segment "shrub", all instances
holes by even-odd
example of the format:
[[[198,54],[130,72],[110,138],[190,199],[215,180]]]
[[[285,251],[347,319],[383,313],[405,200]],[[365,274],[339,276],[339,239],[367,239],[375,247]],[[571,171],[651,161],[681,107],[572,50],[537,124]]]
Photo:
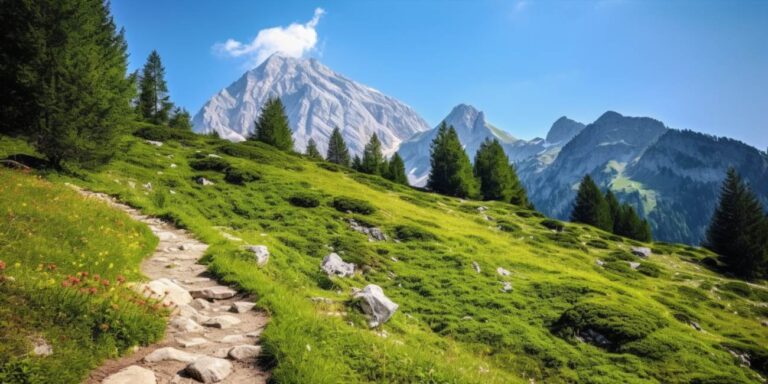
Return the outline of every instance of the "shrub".
[[[225,170],[230,167],[230,163],[222,158],[212,157],[205,157],[200,159],[196,159],[189,162],[190,167],[196,170],[201,171],[207,170],[218,171],[220,172]]]
[[[657,266],[655,264],[645,263],[641,263],[639,267],[638,266],[637,271],[644,275],[651,277],[659,277],[661,274],[661,269]]]
[[[362,214],[366,215],[374,213],[376,210],[374,206],[364,200],[348,197],[340,196],[333,199],[332,206],[337,210],[341,212],[350,212]]]
[[[521,228],[519,225],[503,220],[499,220],[498,222],[498,226],[501,231],[508,232],[517,232],[521,230]]]
[[[540,222],[540,224],[546,228],[559,232],[563,231],[565,227],[564,223],[561,222],[557,220],[549,219],[545,219]]]
[[[300,192],[293,195],[288,199],[289,203],[293,205],[298,207],[309,208],[313,208],[319,206],[320,202],[319,198],[316,195],[304,192]]]
[[[436,236],[430,232],[418,227],[409,225],[400,225],[395,228],[395,234],[397,238],[402,241],[426,241],[435,240]]]
[[[257,173],[251,171],[235,168],[227,168],[225,175],[225,180],[231,184],[235,184],[242,185],[246,183],[256,181],[261,179],[261,175]]]
[[[587,245],[592,247],[594,248],[603,249],[607,249],[609,248],[609,244],[602,240],[596,239],[591,240],[587,241]]]
[[[134,131],[134,137],[135,136],[149,140],[157,141],[161,141],[189,139],[193,139],[197,136],[189,131],[180,130],[158,125],[142,124],[144,126]]]

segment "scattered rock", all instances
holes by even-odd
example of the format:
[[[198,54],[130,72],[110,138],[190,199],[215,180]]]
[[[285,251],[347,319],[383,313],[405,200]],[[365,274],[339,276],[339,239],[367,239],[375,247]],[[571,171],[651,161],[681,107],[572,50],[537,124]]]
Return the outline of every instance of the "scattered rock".
[[[190,363],[202,357],[201,355],[182,351],[172,347],[165,347],[156,350],[144,357],[144,361],[148,363],[155,363],[163,361],[177,361],[185,363]]]
[[[197,183],[203,186],[215,185],[213,184],[215,183],[203,177],[198,177],[196,180]]]
[[[53,349],[51,345],[47,341],[41,337],[39,337],[32,340],[33,348],[33,355],[43,357],[49,356],[53,353]]]
[[[176,341],[184,348],[188,348],[206,344],[209,342],[207,339],[200,337],[194,337],[189,339],[185,339],[177,338]]]
[[[737,360],[741,366],[748,367],[752,366],[751,365],[750,355],[746,353],[742,353],[735,351],[729,349],[728,352],[732,354]]]
[[[270,254],[267,247],[263,245],[250,245],[245,248],[256,256],[257,265],[262,266],[266,264],[269,260]]]
[[[472,261],[471,266],[472,264],[472,268],[478,273],[481,273],[481,269],[479,265],[476,261]]]
[[[152,190],[152,186],[151,182],[147,182],[146,184],[143,184],[143,187],[146,189],[151,191]]]
[[[222,158],[222,157],[216,154],[208,154],[207,156],[211,158],[220,158],[218,159]]]
[[[482,212],[486,211],[487,209],[488,211],[488,207],[484,206],[479,206],[478,208],[477,206],[477,211]]]
[[[638,262],[628,262],[629,265],[631,269],[636,270],[638,267],[639,269],[640,263]]]
[[[635,246],[631,247],[631,253],[642,258],[646,258],[650,256],[652,253],[649,247],[633,247]]]
[[[251,302],[240,301],[232,304],[230,308],[230,312],[239,313],[243,313],[247,312],[251,310],[255,307],[256,304]]]
[[[170,304],[181,305],[190,303],[193,298],[186,290],[173,282],[169,279],[165,278],[161,278],[139,286],[140,290],[145,296],[160,300],[164,303]]]
[[[200,332],[204,329],[200,325],[193,320],[188,318],[182,317],[177,317],[170,321],[171,326],[175,328],[180,331],[190,333],[196,332]]]
[[[132,365],[121,370],[116,373],[109,376],[101,382],[103,384],[156,384],[157,382],[155,375],[151,370],[136,365]]]
[[[192,318],[200,314],[198,312],[195,308],[188,304],[185,304],[178,307],[179,313],[178,311],[179,316],[190,318]]]
[[[177,168],[177,165],[175,163],[171,163],[173,164],[170,164],[170,168]]]
[[[353,230],[367,235],[370,242],[371,241],[385,241],[388,239],[386,235],[380,228],[374,227],[368,227],[361,224],[353,219],[349,219],[348,222]]]
[[[206,356],[194,361],[185,368],[185,373],[197,380],[204,383],[215,383],[224,380],[232,371],[232,364],[228,361],[224,359]]]
[[[309,299],[314,303],[318,303],[331,304],[333,303],[333,300],[329,298],[321,297],[313,297]]]
[[[703,330],[697,322],[693,322],[693,320],[690,324],[694,329],[700,332],[703,331]]]
[[[261,352],[261,347],[252,345],[239,345],[229,350],[228,355],[230,358],[239,361],[244,361],[253,359],[257,357]]]
[[[200,298],[194,300],[191,304],[192,307],[198,310],[206,310],[210,309],[211,305],[210,304],[207,300]]]
[[[163,142],[151,140],[145,140],[146,143],[159,147],[161,147],[163,146]]]
[[[582,341],[601,347],[606,348],[610,347],[612,344],[606,337],[598,332],[591,329],[586,329],[579,332],[579,336],[581,337]]]
[[[226,315],[219,316],[213,317],[206,321],[203,325],[215,328],[226,329],[241,323],[239,319],[233,316]]]
[[[249,341],[249,337],[245,335],[240,334],[236,334],[234,335],[228,335],[221,338],[220,342],[226,344],[238,344],[245,343]]]
[[[603,265],[604,267],[605,262],[599,259],[595,259],[597,260],[595,261],[597,265],[602,267]]]
[[[504,276],[508,276],[512,273],[511,272],[501,267],[498,267],[497,270],[496,270],[499,275]]]
[[[199,289],[193,290],[189,292],[193,298],[202,298],[210,300],[217,300],[228,299],[235,296],[237,293],[236,291],[228,287],[224,286],[215,286]]]
[[[330,276],[346,277],[355,275],[354,274],[355,265],[351,263],[347,263],[343,261],[339,255],[335,253],[331,253],[325,257],[322,261],[321,266],[322,270],[326,272]]]
[[[501,287],[502,292],[508,292],[512,291],[512,284],[509,282],[502,282],[502,289]]]
[[[367,286],[359,292],[355,293],[354,298],[359,300],[364,313],[370,317],[369,324],[370,327],[376,327],[385,322],[395,313],[399,306],[384,295],[382,288],[377,285],[372,284]]]

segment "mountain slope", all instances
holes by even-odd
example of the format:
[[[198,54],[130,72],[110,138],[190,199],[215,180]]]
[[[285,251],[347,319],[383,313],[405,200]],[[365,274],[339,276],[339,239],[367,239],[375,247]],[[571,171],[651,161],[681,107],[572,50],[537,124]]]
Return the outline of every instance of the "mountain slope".
[[[255,121],[264,102],[271,97],[280,97],[285,107],[294,136],[296,150],[303,152],[309,139],[314,138],[321,152],[325,154],[328,139],[334,127],[339,127],[352,153],[360,153],[372,134],[376,133],[381,141],[385,153],[392,153],[402,141],[421,131],[429,129],[426,122],[410,107],[371,88],[353,81],[333,71],[316,60],[285,57],[275,54],[258,67],[248,71],[238,80],[211,98],[193,118],[194,132],[203,133],[217,132],[222,138],[239,141],[253,132]]]

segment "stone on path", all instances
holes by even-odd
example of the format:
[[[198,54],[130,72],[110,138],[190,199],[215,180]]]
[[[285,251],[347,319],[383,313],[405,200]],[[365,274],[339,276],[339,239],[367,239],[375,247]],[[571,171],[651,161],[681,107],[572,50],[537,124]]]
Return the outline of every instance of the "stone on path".
[[[231,307],[230,308],[230,312],[239,313],[243,313],[247,312],[251,310],[255,307],[256,303],[242,301],[238,301],[238,302],[233,303]]]
[[[209,343],[208,342],[208,340],[204,338],[200,337],[192,337],[194,338],[187,339],[177,338],[176,341],[184,348],[189,348],[205,344]]]
[[[239,334],[236,334],[232,335],[228,335],[223,337],[220,341],[221,343],[228,344],[237,344],[244,343],[249,341],[249,337],[245,335]]]
[[[354,298],[359,300],[363,311],[370,317],[369,324],[370,327],[375,327],[387,321],[392,316],[399,306],[384,295],[382,288],[377,285],[371,284],[355,294]]]
[[[200,358],[202,355],[186,352],[170,347],[166,347],[155,350],[143,358],[146,363],[155,363],[163,361],[177,361],[185,363],[190,363],[195,361]]]
[[[262,266],[266,264],[269,260],[270,254],[267,247],[263,245],[250,245],[245,248],[252,253],[253,253],[256,258],[257,265]]]
[[[190,305],[194,308],[198,310],[206,310],[210,309],[211,305],[207,300],[200,298],[196,298]]]
[[[193,320],[188,318],[182,317],[177,317],[170,321],[171,326],[175,328],[180,331],[188,333],[203,332],[203,327]]]
[[[164,301],[162,303],[181,305],[187,304],[191,302],[193,298],[188,291],[173,282],[167,278],[160,278],[138,286],[138,290],[146,296]]]
[[[226,329],[241,323],[239,319],[233,316],[226,315],[219,316],[213,317],[206,321],[203,325],[215,328]]]
[[[151,370],[136,365],[132,365],[121,370],[116,373],[109,376],[101,382],[103,384],[156,384],[157,382],[155,375]]]
[[[253,359],[257,357],[261,352],[261,347],[253,345],[240,345],[236,346],[229,350],[228,355],[229,358],[239,361],[243,361]]]
[[[185,370],[187,374],[195,379],[204,383],[215,383],[223,380],[232,372],[232,364],[228,361],[224,359],[212,357],[203,357],[188,365]]]
[[[202,298],[212,300],[216,299],[217,300],[228,299],[236,295],[237,291],[225,286],[215,286],[213,287],[203,288],[190,291],[191,296],[194,298]]]
[[[321,269],[326,272],[329,276],[333,276],[344,277],[353,276],[354,274],[355,265],[351,263],[347,263],[343,261],[339,255],[335,253],[332,253],[323,258],[321,265]]]

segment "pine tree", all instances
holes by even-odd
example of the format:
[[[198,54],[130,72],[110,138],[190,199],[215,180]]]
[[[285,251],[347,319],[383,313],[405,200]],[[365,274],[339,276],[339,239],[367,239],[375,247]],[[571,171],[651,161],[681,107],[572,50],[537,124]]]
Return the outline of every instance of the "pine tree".
[[[335,127],[329,139],[327,154],[326,159],[327,161],[345,166],[349,166],[350,160],[350,156],[345,142],[338,127]]]
[[[360,170],[365,173],[381,175],[383,170],[382,167],[385,161],[381,148],[381,144],[376,133],[373,134],[364,149]]]
[[[169,98],[167,86],[165,79],[165,68],[163,67],[159,53],[154,49],[148,57],[141,74],[139,80],[138,103],[137,107],[141,116],[145,120],[157,124],[166,124],[173,106]]]
[[[255,124],[255,133],[248,139],[257,140],[269,144],[281,150],[292,150],[293,144],[292,132],[282,103],[279,98],[271,98],[267,100],[262,108],[261,113]]]
[[[405,170],[405,166],[403,161],[398,152],[396,152],[388,162],[388,167],[387,178],[393,182],[405,185],[409,185]]]
[[[316,143],[314,139],[310,138],[308,141],[306,149],[306,155],[309,159],[317,161],[322,160],[323,160],[322,156],[318,150],[317,147]]]
[[[516,168],[513,164],[510,164],[511,180],[512,185],[511,189],[512,193],[511,199],[508,201],[512,204],[527,208],[533,210],[534,206],[533,205],[528,198],[525,188],[518,178]]]
[[[609,189],[606,190],[605,197],[606,202],[608,205],[612,226],[611,232],[617,233],[618,224],[620,220],[621,211],[621,207],[619,202],[614,193]]]
[[[359,155],[355,155],[352,160],[351,163],[351,168],[359,172],[362,172],[362,161]]]
[[[450,127],[443,121],[440,126],[436,137],[431,146],[431,167],[427,187],[433,191],[446,195],[467,198],[474,198],[478,193],[477,181],[474,177],[471,164],[467,155],[462,146],[455,129],[451,126]]]
[[[116,138],[129,113],[130,83],[126,76],[126,45],[123,33],[117,31],[106,3],[100,0],[40,0],[4,2],[0,7],[3,22],[2,45],[0,56],[0,75],[3,81],[0,92],[3,132],[9,124],[19,125],[22,132],[50,162],[55,167],[60,168],[64,162],[76,163],[82,166],[94,166],[109,160],[114,155]]]
[[[173,114],[171,118],[168,123],[169,127],[180,130],[187,131],[191,131],[192,129],[191,117],[189,113],[186,109],[177,107],[173,110]]]
[[[571,221],[587,224],[594,226],[607,231],[612,231],[613,227],[608,204],[597,186],[589,175],[585,175],[580,184],[571,215]]]
[[[529,205],[526,192],[518,178],[514,166],[510,164],[509,159],[500,143],[495,139],[486,139],[481,145],[476,154],[474,166],[474,174],[478,179],[480,183],[480,190],[481,198],[485,200],[495,200],[509,202],[518,205],[525,206]]]
[[[740,276],[751,278],[766,276],[768,272],[768,234],[765,230],[768,226],[763,208],[752,191],[741,179],[735,169],[730,168],[722,185],[720,199],[707,232],[706,247],[719,254],[730,270]]]

